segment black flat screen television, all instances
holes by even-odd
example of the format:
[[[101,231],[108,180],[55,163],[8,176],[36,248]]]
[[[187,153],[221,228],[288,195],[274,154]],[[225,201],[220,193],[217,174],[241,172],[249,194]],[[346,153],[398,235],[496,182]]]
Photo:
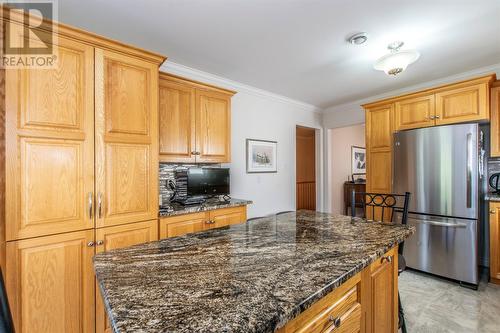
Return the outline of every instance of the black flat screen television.
[[[230,195],[230,177],[228,168],[189,168],[187,174],[187,192],[188,196],[195,196],[226,195]]]

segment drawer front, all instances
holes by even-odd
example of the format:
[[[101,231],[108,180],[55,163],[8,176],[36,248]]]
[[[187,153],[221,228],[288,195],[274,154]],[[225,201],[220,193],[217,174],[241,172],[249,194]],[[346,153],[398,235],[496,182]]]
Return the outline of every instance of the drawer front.
[[[178,216],[159,218],[159,238],[161,239],[169,237],[173,237],[196,232],[203,231],[205,225],[208,220],[208,213],[203,212],[199,213],[180,215]]]
[[[308,332],[315,333],[340,332],[360,332],[361,328],[361,306],[359,296],[359,290],[358,285],[356,285],[324,311],[312,319],[308,324],[296,331],[298,333],[304,333]]]

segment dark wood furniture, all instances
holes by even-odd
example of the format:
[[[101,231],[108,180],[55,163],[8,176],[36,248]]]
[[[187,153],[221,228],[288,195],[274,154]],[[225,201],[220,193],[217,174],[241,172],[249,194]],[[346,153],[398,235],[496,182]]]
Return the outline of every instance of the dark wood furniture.
[[[353,190],[357,193],[360,192],[365,192],[366,190],[366,183],[354,183],[350,181],[346,181],[344,184],[344,215],[348,215],[349,213],[349,209],[351,206],[351,194]],[[355,203],[355,207],[360,208],[364,207],[363,206],[363,200],[361,195],[357,194],[356,197]]]

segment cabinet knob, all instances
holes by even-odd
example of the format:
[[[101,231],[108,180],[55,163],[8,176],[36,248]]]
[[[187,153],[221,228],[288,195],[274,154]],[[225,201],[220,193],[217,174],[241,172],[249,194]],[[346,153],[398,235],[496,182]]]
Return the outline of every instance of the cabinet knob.
[[[87,243],[87,246],[90,247],[94,246],[96,244],[92,241],[91,241]]]
[[[201,153],[197,151],[192,151],[191,154],[194,155],[200,155]]]
[[[103,240],[99,240],[96,242],[96,246],[97,244],[98,246],[103,244],[104,243]]]
[[[433,120],[437,117],[434,116],[430,116],[429,119]]]
[[[441,116],[437,115],[436,114],[435,119],[439,119],[440,117]]]
[[[492,209],[492,210],[489,211],[490,214],[495,214],[496,212],[496,211]]]
[[[333,327],[336,328],[340,326],[341,324],[341,318],[339,317],[334,317],[330,315],[329,320],[329,321],[333,323]]]

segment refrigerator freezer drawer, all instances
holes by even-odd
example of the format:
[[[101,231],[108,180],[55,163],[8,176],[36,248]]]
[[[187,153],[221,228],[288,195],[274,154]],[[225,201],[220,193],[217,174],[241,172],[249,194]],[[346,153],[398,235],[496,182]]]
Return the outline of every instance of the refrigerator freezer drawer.
[[[408,224],[416,227],[416,233],[404,242],[404,255],[408,267],[456,280],[473,284],[478,284],[477,251],[477,220],[470,220],[410,214],[408,218]]]

